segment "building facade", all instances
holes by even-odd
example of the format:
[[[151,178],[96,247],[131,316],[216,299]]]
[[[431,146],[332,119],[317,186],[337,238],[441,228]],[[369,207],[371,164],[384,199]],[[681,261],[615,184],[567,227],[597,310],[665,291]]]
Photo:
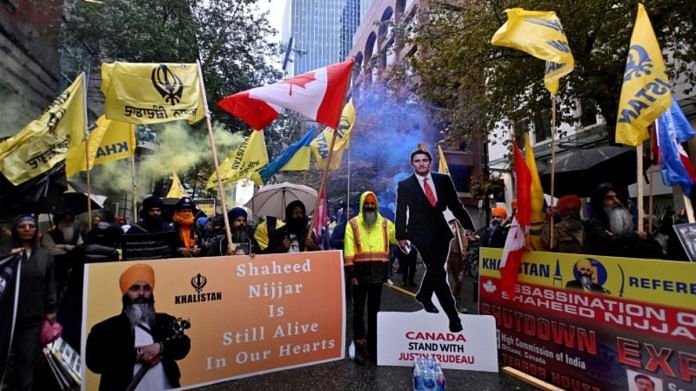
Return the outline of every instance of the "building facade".
[[[49,6],[41,5],[29,0],[5,0],[0,3],[0,50],[3,54],[0,63],[0,98],[3,102],[0,112],[0,138],[8,137],[15,133],[41,113],[54,97],[60,80],[60,49],[59,35],[62,12],[62,1],[51,2]]]

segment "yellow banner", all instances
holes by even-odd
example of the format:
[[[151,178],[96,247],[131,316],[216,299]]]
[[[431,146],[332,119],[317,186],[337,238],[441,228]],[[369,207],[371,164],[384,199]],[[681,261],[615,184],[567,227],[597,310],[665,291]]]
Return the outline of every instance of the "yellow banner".
[[[188,195],[186,193],[181,183],[177,174],[174,171],[172,174],[172,183],[169,191],[165,198],[182,198]]]
[[[582,260],[588,260],[592,274],[586,291],[600,293],[608,299],[614,297],[635,300],[648,303],[671,305],[679,307],[694,308],[694,295],[696,295],[696,263],[660,260],[624,258],[583,254],[573,254],[542,252],[526,252],[523,257],[519,271],[518,283],[532,286],[582,289],[578,271],[584,264]],[[486,277],[499,278],[498,268],[503,249],[481,248],[479,269],[480,273],[480,283],[484,289],[491,290],[495,288],[487,282]]]
[[[658,116],[669,108],[671,104],[671,91],[661,51],[643,4],[639,4],[637,16],[630,42],[629,54],[626,63],[618,110],[615,141],[622,144],[637,146],[650,137],[647,128]]]
[[[355,122],[356,114],[352,99],[344,106],[339,125],[336,131],[336,138],[334,145],[330,168],[332,170],[336,170],[340,167],[344,150],[350,148],[350,135]],[[333,129],[327,127],[311,142],[310,146],[318,168],[324,168],[324,160],[328,158],[328,154],[332,137]]]
[[[221,177],[223,183],[232,183],[244,178],[250,179],[260,185],[264,185],[257,172],[269,163],[263,131],[252,131],[251,135],[237,148],[231,152],[227,159],[220,164]],[[206,184],[206,189],[210,189],[216,187],[217,176],[214,171]]]
[[[440,145],[437,146],[438,150],[439,161],[438,166],[438,173],[441,173],[449,175],[450,174],[447,162],[445,158],[444,153]]]
[[[565,32],[562,27],[559,19],[553,11],[528,11],[521,8],[506,9],[508,21],[498,29],[491,41],[492,45],[508,47],[523,51],[537,58],[547,61],[545,69],[544,83],[549,91],[555,95],[558,89],[558,82],[560,78],[570,73],[574,68],[574,61]]]
[[[529,134],[525,132],[525,160],[530,172],[532,181],[531,188],[531,212],[532,222],[529,233],[530,243],[533,250],[546,250],[542,243],[541,237],[544,221],[543,205],[544,203],[544,193],[541,184],[538,172],[533,149],[529,138]]]
[[[135,264],[148,264],[154,272],[153,291],[156,312],[188,320],[191,326],[183,332],[190,341],[190,350],[176,352],[177,360],[172,362],[181,372],[180,384],[184,389],[225,380],[344,359],[345,303],[343,299],[343,268],[340,251],[315,252],[257,255],[252,259],[247,256],[232,256],[192,259],[183,262],[177,259],[148,261],[97,263],[85,267],[85,313],[81,333],[88,342],[81,353],[85,367],[84,389],[97,391],[102,375],[93,371],[107,371],[117,367],[114,362],[129,358],[117,356],[123,352],[135,352],[134,346],[120,346],[115,353],[107,347],[113,345],[113,335],[102,332],[108,330],[128,334],[128,321],[109,323],[108,319],[122,319],[123,303],[119,280],[124,271]],[[149,278],[141,273],[131,280]]]
[[[204,111],[200,83],[196,64],[156,63],[134,63],[117,62],[102,64],[102,91],[105,96],[104,111],[108,119],[137,124],[146,124],[159,123],[177,120],[186,120],[190,123],[195,123],[204,117]]]
[[[83,139],[85,130],[84,77],[81,73],[75,80],[72,85],[53,101],[39,118],[31,122],[14,136],[0,143],[0,171],[15,187],[49,170],[61,161],[65,160],[69,149],[79,144]]]
[[[133,156],[135,145],[134,125],[122,122],[106,120],[105,116],[101,116],[95,123],[90,126],[89,141],[90,169],[97,165]],[[68,151],[66,159],[66,176],[70,177],[81,171],[86,171],[85,146],[85,142],[83,139],[79,144],[73,147]]]
[[[129,158],[134,155],[136,146],[135,129],[135,125],[123,122],[104,120],[108,122],[107,129],[97,151],[96,157],[94,163],[96,165],[102,164],[113,161]]]

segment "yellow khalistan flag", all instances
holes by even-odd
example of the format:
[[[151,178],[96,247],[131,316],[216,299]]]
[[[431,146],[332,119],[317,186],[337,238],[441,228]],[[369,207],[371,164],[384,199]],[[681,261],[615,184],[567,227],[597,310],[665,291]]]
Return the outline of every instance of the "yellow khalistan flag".
[[[169,191],[165,198],[182,198],[188,195],[186,193],[181,183],[177,174],[174,171],[172,174],[172,183]]]
[[[639,4],[637,17],[631,37],[629,54],[626,63],[618,110],[615,141],[622,144],[637,146],[649,138],[647,127],[661,114],[671,106],[671,91],[662,55],[648,16],[643,5]]]
[[[84,136],[86,112],[84,102],[84,75],[80,74],[70,86],[52,102],[39,118],[31,122],[14,136],[0,143],[0,171],[15,187],[49,170],[61,161],[65,160],[68,150],[81,142]]]
[[[530,190],[531,194],[531,225],[529,233],[530,244],[533,250],[541,251],[546,249],[542,242],[542,232],[544,221],[543,205],[544,203],[544,194],[537,168],[533,149],[530,141],[529,134],[525,133],[525,161],[530,172],[532,181]]]
[[[344,150],[350,148],[350,136],[356,117],[355,108],[351,99],[344,107],[336,133],[336,139],[334,145],[330,168],[331,170],[335,170],[340,167]],[[326,127],[310,144],[313,156],[314,155],[317,167],[321,168],[325,165],[324,160],[327,159],[333,131],[333,129]]]
[[[523,51],[535,57],[546,61],[544,81],[546,87],[554,96],[557,92],[560,78],[570,73],[574,68],[574,59],[570,49],[566,35],[556,14],[552,11],[528,11],[521,8],[506,9],[508,20],[494,35],[491,42],[493,45],[509,47]]]
[[[196,64],[156,63],[133,63],[117,62],[102,64],[102,91],[105,96],[105,114],[108,119],[137,124],[146,124],[159,123],[177,120],[186,120],[193,124],[205,116],[203,105],[201,87]]]
[[[102,115],[95,123],[90,126],[89,143],[90,169],[97,165],[129,157],[133,155],[135,147],[134,125],[122,122],[108,120]],[[81,171],[86,171],[85,146],[85,142],[83,139],[79,144],[74,146],[68,151],[66,159],[66,176],[70,177]]]
[[[269,163],[263,132],[264,131],[252,131],[251,135],[237,148],[231,152],[227,159],[220,164],[221,175],[223,183],[228,183],[235,182],[244,178],[248,178],[262,186],[263,182],[257,172]],[[217,177],[214,171],[206,185],[206,189],[214,188],[216,185]]]

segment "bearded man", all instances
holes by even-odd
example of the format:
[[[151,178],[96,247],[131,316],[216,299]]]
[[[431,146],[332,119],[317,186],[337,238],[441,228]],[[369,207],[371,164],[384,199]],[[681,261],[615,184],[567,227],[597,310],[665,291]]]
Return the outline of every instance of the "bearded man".
[[[584,223],[580,215],[582,204],[581,198],[574,194],[568,194],[559,198],[556,208],[548,206],[541,238],[543,243],[550,251],[566,253],[583,253],[586,240],[586,236]],[[550,244],[550,225],[551,220],[560,216],[560,221],[554,224],[554,242],[552,247]]]
[[[151,196],[144,199],[142,203],[142,209],[140,213],[141,219],[137,224],[133,224],[126,234],[158,233],[161,232],[168,232],[173,231],[173,227],[164,221],[162,217],[163,202],[158,196]]]
[[[588,252],[592,254],[614,256],[645,258],[660,258],[662,254],[662,249],[658,243],[645,232],[635,231],[630,213],[619,198],[617,189],[609,183],[604,183],[594,190],[591,196],[592,215],[586,226]]]
[[[376,358],[377,334],[377,314],[380,308],[382,287],[388,276],[390,244],[398,244],[395,235],[394,224],[379,213],[378,201],[374,193],[369,191],[362,193],[360,201],[360,213],[349,221],[346,227],[344,242],[344,266],[351,286],[354,303],[353,308],[353,328],[355,348],[355,363],[363,366],[366,358]],[[368,322],[366,329],[364,319],[364,312],[366,304],[368,312],[367,316]]]
[[[587,258],[582,258],[575,263],[575,273],[576,279],[567,282],[565,288],[581,290],[588,292],[603,293],[609,294],[609,291],[605,290],[598,282],[598,277],[596,274],[597,267],[593,264],[594,260]]]
[[[285,211],[285,225],[276,229],[273,240],[269,244],[269,248],[274,250],[273,252],[306,251],[317,250],[318,246],[311,233],[308,228],[308,220],[305,206],[301,201],[297,200],[287,204]]]
[[[142,367],[149,368],[138,385],[137,390],[161,390],[180,387],[180,372],[176,361],[185,358],[190,349],[190,339],[185,335],[172,336],[176,319],[168,314],[155,312],[153,291],[155,286],[154,270],[147,264],[136,264],[125,270],[120,277],[119,284],[122,294],[123,310],[120,314],[96,324],[91,330],[87,339],[86,352],[86,364],[91,371],[101,375],[99,390],[125,390]]]

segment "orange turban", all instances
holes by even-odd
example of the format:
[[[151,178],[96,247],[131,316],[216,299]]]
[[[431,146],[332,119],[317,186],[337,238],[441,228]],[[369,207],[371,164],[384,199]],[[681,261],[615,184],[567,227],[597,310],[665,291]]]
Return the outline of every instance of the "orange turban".
[[[507,218],[507,214],[505,209],[501,207],[496,207],[491,210],[491,217],[499,217],[503,219],[505,219]]]
[[[560,213],[563,214],[565,210],[570,207],[574,207],[579,210],[581,209],[582,202],[580,198],[576,195],[572,194],[568,194],[563,196],[558,199],[557,207]]]
[[[369,193],[365,196],[364,201],[367,202],[377,203],[377,201],[374,194],[373,193]]]
[[[122,294],[125,294],[130,288],[134,284],[138,281],[146,281],[154,291],[155,278],[153,269],[149,265],[143,264],[137,264],[130,267],[123,272],[120,277],[119,283]]]

